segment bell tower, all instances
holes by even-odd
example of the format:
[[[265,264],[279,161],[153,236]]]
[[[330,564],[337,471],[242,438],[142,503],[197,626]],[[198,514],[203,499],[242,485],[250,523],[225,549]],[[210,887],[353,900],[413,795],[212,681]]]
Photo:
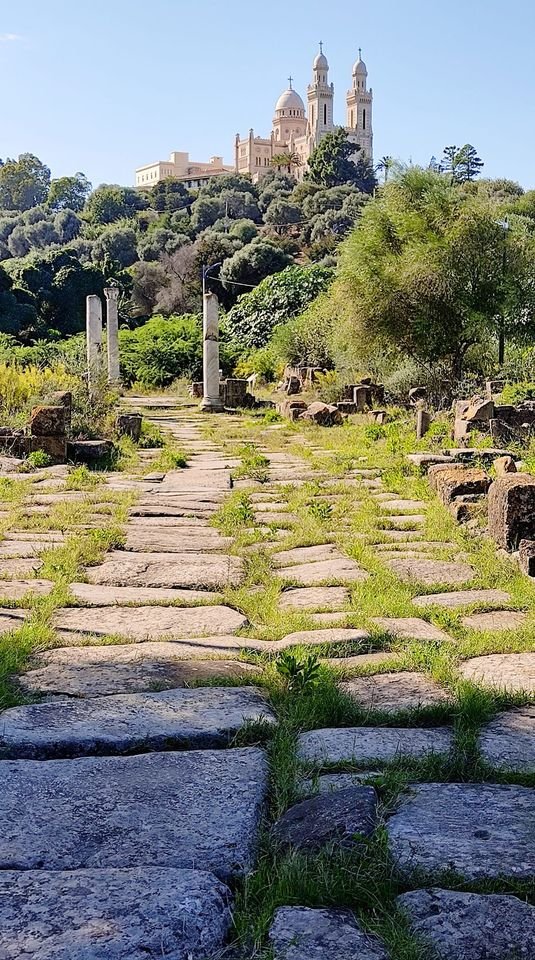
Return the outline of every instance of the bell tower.
[[[360,146],[365,154],[371,159],[373,158],[373,132],[372,125],[373,91],[367,87],[367,80],[368,74],[366,65],[361,56],[360,48],[358,58],[353,67],[352,76],[352,85],[346,96],[346,128],[349,138]]]
[[[333,114],[334,92],[334,85],[328,81],[329,65],[326,57],[323,52],[323,44],[320,42],[320,50],[313,63],[313,75],[312,82],[308,87],[307,95],[308,105],[308,123],[313,145],[317,145],[326,133],[330,132],[334,129]]]

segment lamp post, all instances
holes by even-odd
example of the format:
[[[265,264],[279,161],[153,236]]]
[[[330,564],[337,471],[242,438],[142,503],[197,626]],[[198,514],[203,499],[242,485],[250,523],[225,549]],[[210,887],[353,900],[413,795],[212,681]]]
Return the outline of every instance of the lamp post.
[[[106,301],[107,325],[107,349],[108,371],[108,382],[111,384],[118,384],[120,380],[119,344],[118,337],[118,308],[119,288],[115,285],[110,285],[104,289]]]
[[[221,412],[225,409],[220,397],[219,382],[219,306],[217,296],[207,290],[206,280],[211,271],[221,266],[220,262],[207,267],[203,265],[202,276],[203,298],[203,398],[200,405],[201,410],[207,412]]]

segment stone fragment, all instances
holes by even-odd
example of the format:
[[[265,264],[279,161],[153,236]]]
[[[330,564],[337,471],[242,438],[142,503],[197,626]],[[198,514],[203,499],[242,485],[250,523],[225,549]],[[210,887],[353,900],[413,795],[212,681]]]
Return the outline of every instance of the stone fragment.
[[[460,465],[449,466],[437,465],[429,467],[428,476],[429,482],[443,504],[448,505],[456,498],[468,494],[485,495],[491,483],[489,476],[484,470],[477,468],[472,468]]]
[[[370,635],[368,631],[356,628],[325,628],[316,630],[304,631],[300,631],[287,635],[277,643],[277,648],[282,649],[288,647],[300,645],[307,646],[325,644],[351,644],[369,641]]]
[[[341,558],[342,555],[335,545],[330,543],[313,546],[294,548],[277,552],[272,555],[273,565],[276,567],[282,567],[297,564],[302,564],[306,562],[327,560],[332,557]]]
[[[137,750],[161,750],[171,748],[210,748],[229,745],[232,738],[246,722],[275,722],[273,714],[259,691],[251,687],[203,687],[192,689],[177,689],[154,693],[140,693],[82,699],[56,700],[51,702],[14,707],[3,712],[0,736],[0,750],[5,757],[34,759],[128,753]]]
[[[113,444],[111,440],[69,440],[67,443],[67,455],[69,459],[78,462],[90,464],[96,462],[105,458],[111,454],[113,450]]]
[[[296,523],[298,518],[295,515],[285,511],[278,512],[274,511],[261,511],[255,510],[254,516],[256,522],[261,524],[283,526],[289,527],[294,523]]]
[[[200,553],[146,553],[132,554],[126,551],[115,550],[110,552],[100,565],[87,569],[89,583],[122,586],[161,587],[215,589],[225,586],[235,586],[240,583],[243,575],[242,563],[237,557],[218,555],[207,555]]]
[[[450,464],[453,462],[453,458],[449,455],[445,455],[426,453],[420,454],[407,454],[406,459],[415,466],[424,471],[428,470],[432,466],[436,464]]]
[[[525,574],[531,577],[535,577],[535,540],[521,539],[518,548],[518,561],[521,571]]]
[[[310,731],[300,735],[298,742],[298,755],[300,760],[319,764],[332,763],[341,763],[354,761],[360,763],[377,761],[388,762],[400,756],[422,757],[435,753],[448,753],[452,745],[452,731],[447,728],[422,729],[417,728],[354,727],[352,728],[334,728]]]
[[[515,550],[522,539],[533,539],[535,535],[535,475],[517,473],[500,477],[490,485],[488,500],[488,525],[489,533],[496,541],[499,546],[509,551]]]
[[[452,703],[452,697],[433,680],[424,674],[413,672],[378,674],[374,676],[361,677],[345,682],[342,686],[342,690],[357,701],[359,705],[368,710],[395,713],[405,710],[414,710]]]
[[[219,951],[223,946],[231,925],[231,893],[211,872],[154,867],[102,870],[97,869],[51,872],[40,870],[19,872],[11,870],[0,872],[0,953],[5,960],[15,960],[24,956],[54,960],[70,960],[75,957],[86,960],[144,960],[148,957],[167,957],[171,960],[203,960]]]
[[[128,414],[122,413],[117,416],[116,421],[117,433],[122,436],[126,436],[130,438],[136,443],[139,441],[141,433],[142,423],[142,416],[139,414]]]
[[[54,626],[59,630],[105,635],[120,635],[136,641],[159,640],[165,637],[194,637],[204,634],[231,634],[247,623],[246,617],[226,606],[214,605],[205,607],[141,606],[134,608],[129,607],[111,606],[65,609],[58,611],[54,617]]]
[[[459,671],[464,678],[494,689],[505,690],[511,693],[519,692],[535,694],[535,652],[514,654],[496,654],[472,658],[459,665]]]
[[[280,609],[326,610],[338,610],[344,607],[349,601],[349,593],[345,587],[309,587],[292,589],[282,592],[279,602]]]
[[[510,473],[516,473],[517,469],[515,461],[512,456],[504,456],[498,458],[492,463],[497,477],[505,476]]]
[[[306,586],[310,586],[328,581],[361,582],[369,578],[369,574],[360,568],[357,563],[349,558],[344,557],[339,559],[331,559],[290,566],[279,569],[278,574],[281,578]]]
[[[268,782],[268,769],[264,751],[256,748],[237,748],[230,750],[153,753],[126,757],[95,757],[70,760],[4,760],[0,765],[0,869],[72,871],[80,868],[173,867],[212,871],[224,881],[241,876],[253,868],[257,834]]]
[[[406,893],[398,897],[396,903],[407,916],[412,933],[432,950],[437,957],[443,957],[449,960],[511,960],[516,957],[525,960],[535,960],[535,907],[513,896],[493,894],[484,895],[431,888]]]
[[[88,606],[120,606],[126,604],[132,604],[136,605],[172,603],[183,604],[199,604],[216,603],[221,599],[220,594],[210,591],[152,587],[106,586],[101,584],[73,583],[69,588],[75,599]],[[132,618],[137,615],[132,612]]]
[[[451,637],[439,628],[428,622],[420,618],[413,617],[393,618],[380,618],[373,618],[373,622],[382,629],[392,635],[402,638],[436,642],[451,642]]]
[[[377,797],[374,788],[363,786],[352,786],[328,795],[322,795],[302,801],[288,809],[273,827],[271,836],[278,845],[308,851],[317,851],[331,844],[343,847],[351,847],[363,837],[371,836],[377,823]]]
[[[455,609],[459,607],[468,607],[474,605],[500,604],[507,603],[511,600],[510,594],[501,590],[490,589],[486,590],[477,590],[455,591],[417,596],[412,599],[412,603],[418,607],[439,606],[451,609]]]
[[[64,437],[66,431],[65,406],[37,406],[32,409],[29,422],[31,435],[34,437]]]
[[[464,419],[471,422],[484,422],[494,418],[494,403],[492,399],[474,398],[468,406],[463,415]]]
[[[321,426],[332,426],[337,425],[343,422],[343,418],[342,414],[335,405],[326,404],[319,401],[315,401],[309,405],[305,411],[301,415],[300,419],[307,419],[312,421]],[[355,398],[357,404],[358,402]]]
[[[366,934],[349,911],[320,909],[297,906],[277,908],[269,935],[274,960],[330,960],[335,957],[340,960],[389,960],[386,951],[379,940]]]
[[[397,867],[404,876],[411,876],[415,871],[429,876],[452,870],[469,880],[500,877],[533,878],[535,874],[535,847],[533,843],[533,823],[535,815],[535,790],[525,787],[479,783],[426,783],[411,785],[409,792],[387,824],[390,850]]]
[[[415,581],[433,586],[440,584],[458,584],[473,580],[474,570],[469,564],[462,562],[445,561],[431,559],[427,560],[415,559],[387,560],[389,568],[403,581]]]
[[[505,610],[471,614],[463,618],[462,623],[465,628],[481,631],[499,632],[506,631],[513,631],[519,629],[524,625],[527,618],[526,614],[522,612]]]

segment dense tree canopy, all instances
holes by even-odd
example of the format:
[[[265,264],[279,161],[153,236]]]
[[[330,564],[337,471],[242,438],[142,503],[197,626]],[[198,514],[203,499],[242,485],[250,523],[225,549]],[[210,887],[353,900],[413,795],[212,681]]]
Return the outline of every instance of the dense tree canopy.
[[[339,128],[324,137],[315,149],[310,157],[306,174],[306,178],[312,182],[326,188],[347,184],[351,184],[364,193],[371,194],[376,186],[376,179],[372,163],[354,143],[350,141],[344,128]]]

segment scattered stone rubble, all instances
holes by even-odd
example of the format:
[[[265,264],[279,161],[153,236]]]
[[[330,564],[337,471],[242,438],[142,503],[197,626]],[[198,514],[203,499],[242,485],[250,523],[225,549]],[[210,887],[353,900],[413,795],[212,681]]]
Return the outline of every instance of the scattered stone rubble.
[[[95,440],[70,439],[72,412],[72,393],[65,391],[60,391],[52,395],[55,404],[36,406],[32,409],[27,427],[19,430],[13,430],[9,428],[0,428],[0,450],[12,456],[23,458],[36,451],[42,451],[55,461],[60,463],[69,460],[77,462],[93,462],[107,456],[113,449],[112,441],[103,439]],[[133,423],[135,416],[129,415],[124,418],[125,424],[121,429],[118,422],[119,432],[136,432]],[[141,419],[139,415],[139,434],[141,429]],[[126,421],[130,421],[130,426],[126,428]]]

